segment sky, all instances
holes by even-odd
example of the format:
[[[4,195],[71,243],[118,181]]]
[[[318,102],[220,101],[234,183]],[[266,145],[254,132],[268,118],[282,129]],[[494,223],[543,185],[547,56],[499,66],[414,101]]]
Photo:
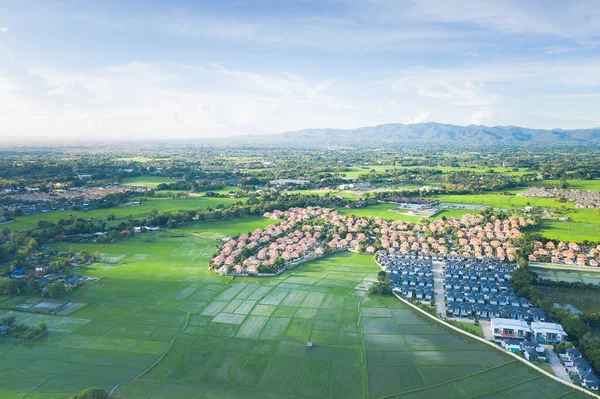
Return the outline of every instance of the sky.
[[[514,125],[538,128],[585,128],[600,127],[600,0],[489,1],[321,0],[116,1],[3,0],[0,4],[0,142],[4,138],[152,139],[220,137],[244,134],[265,134],[310,128],[350,128],[388,123],[438,122],[455,124]]]

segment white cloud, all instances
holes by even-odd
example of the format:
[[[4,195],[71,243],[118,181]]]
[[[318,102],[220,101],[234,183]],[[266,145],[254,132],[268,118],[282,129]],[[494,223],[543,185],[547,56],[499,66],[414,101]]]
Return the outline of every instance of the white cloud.
[[[408,124],[415,124],[429,122],[430,118],[431,112],[422,112],[420,113],[414,117],[407,120],[403,121],[403,123]]]
[[[491,94],[486,91],[482,83],[474,83],[471,81],[467,81],[459,85],[455,85],[444,81],[437,82],[428,84],[426,88],[417,90],[418,94],[425,97],[429,97],[448,102],[456,106],[489,106],[500,105],[501,101],[497,95]]]
[[[486,124],[487,123],[493,119],[492,117],[492,113],[488,110],[481,109],[481,110],[474,111],[471,115],[471,124],[480,125]]]
[[[9,32],[10,29],[7,27],[0,27],[0,33],[5,33]]]
[[[28,74],[45,82],[45,89],[32,95],[20,89],[20,80],[5,79],[0,91],[0,110],[4,111],[0,124],[0,136],[28,135],[94,137],[212,137],[248,133],[270,133],[304,128],[308,126],[332,126],[354,127],[361,123],[347,112],[354,107],[333,94],[334,81],[315,81],[293,74],[283,73],[270,75],[230,69],[213,65],[154,64],[135,62],[128,64],[97,69],[83,73],[70,73],[44,68],[27,68]]]

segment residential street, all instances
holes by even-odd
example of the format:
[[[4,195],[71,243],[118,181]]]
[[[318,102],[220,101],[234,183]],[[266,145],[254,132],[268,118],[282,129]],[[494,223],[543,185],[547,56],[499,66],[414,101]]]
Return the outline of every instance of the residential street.
[[[564,368],[560,362],[554,350],[552,345],[540,345],[545,348],[547,352],[549,360],[555,375],[560,378],[566,381],[571,382],[571,380]]]
[[[442,317],[446,315],[446,309],[444,293],[443,286],[443,262],[439,261],[433,261],[432,269],[434,278],[434,294],[437,311],[438,316],[442,315]]]

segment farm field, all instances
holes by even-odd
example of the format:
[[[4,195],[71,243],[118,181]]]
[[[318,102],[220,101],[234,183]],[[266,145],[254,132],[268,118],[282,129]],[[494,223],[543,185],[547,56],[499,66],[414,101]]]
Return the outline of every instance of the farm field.
[[[568,185],[567,189],[589,190],[593,190],[600,191],[600,180],[591,180],[571,179],[567,180]],[[557,180],[544,180],[545,185],[552,187],[556,186],[560,182]]]
[[[7,340],[0,341],[0,353],[12,361],[0,363],[0,396],[4,398],[64,398],[85,387],[99,386],[107,389],[153,365],[143,377],[122,385],[116,394],[126,398],[353,398],[506,397],[510,398],[585,397],[566,386],[556,383],[499,351],[446,329],[416,313],[395,298],[366,297],[366,290],[378,271],[371,256],[342,253],[305,264],[273,278],[241,278],[221,277],[207,271],[207,263],[218,242],[214,238],[264,227],[273,221],[256,218],[247,218],[236,221],[200,223],[188,227],[177,237],[161,233],[148,233],[119,243],[76,245],[80,249],[103,253],[102,261],[83,272],[104,278],[87,288],[71,293],[67,299],[85,301],[88,306],[68,316],[34,315],[11,311],[0,311],[0,316],[9,313],[17,315],[17,321],[32,324],[48,320],[50,333],[35,343],[23,344]],[[305,349],[308,339],[316,344],[312,350]],[[68,245],[58,245],[51,249],[66,250]]]
[[[150,158],[142,156],[133,156],[131,157],[120,157],[115,159],[116,161],[127,162],[139,162],[143,163],[152,161],[155,159],[159,159],[157,158]]]
[[[465,166],[461,167],[443,166],[414,166],[409,167],[389,165],[370,165],[362,167],[354,167],[349,171],[341,172],[339,173],[348,177],[356,178],[362,175],[371,173],[371,170],[375,170],[376,173],[383,173],[387,170],[400,169],[422,169],[439,170],[445,173],[457,172],[464,171],[476,173],[487,173],[492,169],[495,173],[516,176],[520,176],[525,174],[534,173],[525,169],[514,171],[513,168],[505,167],[471,167]]]
[[[121,180],[121,185],[126,186],[137,186],[156,187],[162,183],[172,183],[178,180],[173,180],[167,177],[161,176],[134,176],[136,177],[125,178]]]
[[[592,271],[589,272],[576,270],[561,270],[544,268],[532,266],[532,270],[542,278],[556,281],[579,282],[587,283],[600,284],[600,273]]]
[[[580,242],[585,240],[592,241],[597,241],[600,236],[600,223],[583,223],[560,221],[548,221],[546,220],[541,222],[540,226],[537,229],[544,237],[559,241],[573,241]]]
[[[234,198],[194,197],[177,199],[167,198],[140,198],[142,204],[138,206],[121,206],[102,209],[96,209],[85,212],[81,211],[59,211],[16,217],[15,222],[5,225],[12,230],[24,230],[36,228],[38,221],[43,220],[55,222],[61,219],[68,219],[71,215],[77,218],[79,217],[87,219],[105,219],[110,215],[115,215],[116,219],[148,215],[151,211],[155,209],[160,212],[195,209],[204,209],[210,207],[215,207],[220,204],[227,205],[233,204],[244,199]]]

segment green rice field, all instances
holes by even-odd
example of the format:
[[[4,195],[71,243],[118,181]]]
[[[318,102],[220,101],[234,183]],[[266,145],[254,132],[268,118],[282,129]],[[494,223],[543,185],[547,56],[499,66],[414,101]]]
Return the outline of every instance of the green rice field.
[[[113,244],[83,244],[76,248],[102,253],[102,261],[82,272],[103,278],[87,288],[70,293],[67,299],[85,301],[87,306],[67,316],[37,315],[11,310],[0,310],[0,315],[15,314],[18,322],[33,324],[43,321],[49,324],[50,332],[38,341],[26,344],[5,339],[0,341],[0,354],[11,361],[0,362],[0,398],[67,398],[80,389],[95,386],[109,389],[122,380],[134,378],[120,386],[116,394],[124,398],[404,398],[576,398],[585,396],[549,379],[498,350],[446,329],[417,313],[393,297],[367,297],[366,290],[378,271],[372,256],[342,253],[304,264],[273,278],[243,278],[219,277],[206,269],[219,237],[263,227],[273,221],[247,217],[241,220],[200,223],[178,230],[179,236],[173,237],[163,232],[146,234]],[[61,243],[51,249],[66,250],[69,246]],[[308,340],[314,343],[312,351],[305,348]],[[146,374],[133,378],[146,369]]]
[[[177,199],[167,198],[140,198],[142,204],[138,206],[121,206],[102,209],[96,209],[85,212],[81,211],[59,211],[16,217],[15,222],[5,225],[9,228],[14,231],[31,229],[37,226],[38,221],[42,220],[56,222],[61,219],[68,219],[70,216],[78,218],[93,219],[105,219],[110,215],[115,215],[116,219],[123,219],[129,217],[145,216],[155,209],[159,212],[174,212],[180,210],[214,208],[218,205],[230,205],[244,200],[237,198],[195,197]]]
[[[542,278],[557,281],[578,282],[600,284],[600,272],[594,271],[564,270],[544,268],[532,266],[533,270]]]

